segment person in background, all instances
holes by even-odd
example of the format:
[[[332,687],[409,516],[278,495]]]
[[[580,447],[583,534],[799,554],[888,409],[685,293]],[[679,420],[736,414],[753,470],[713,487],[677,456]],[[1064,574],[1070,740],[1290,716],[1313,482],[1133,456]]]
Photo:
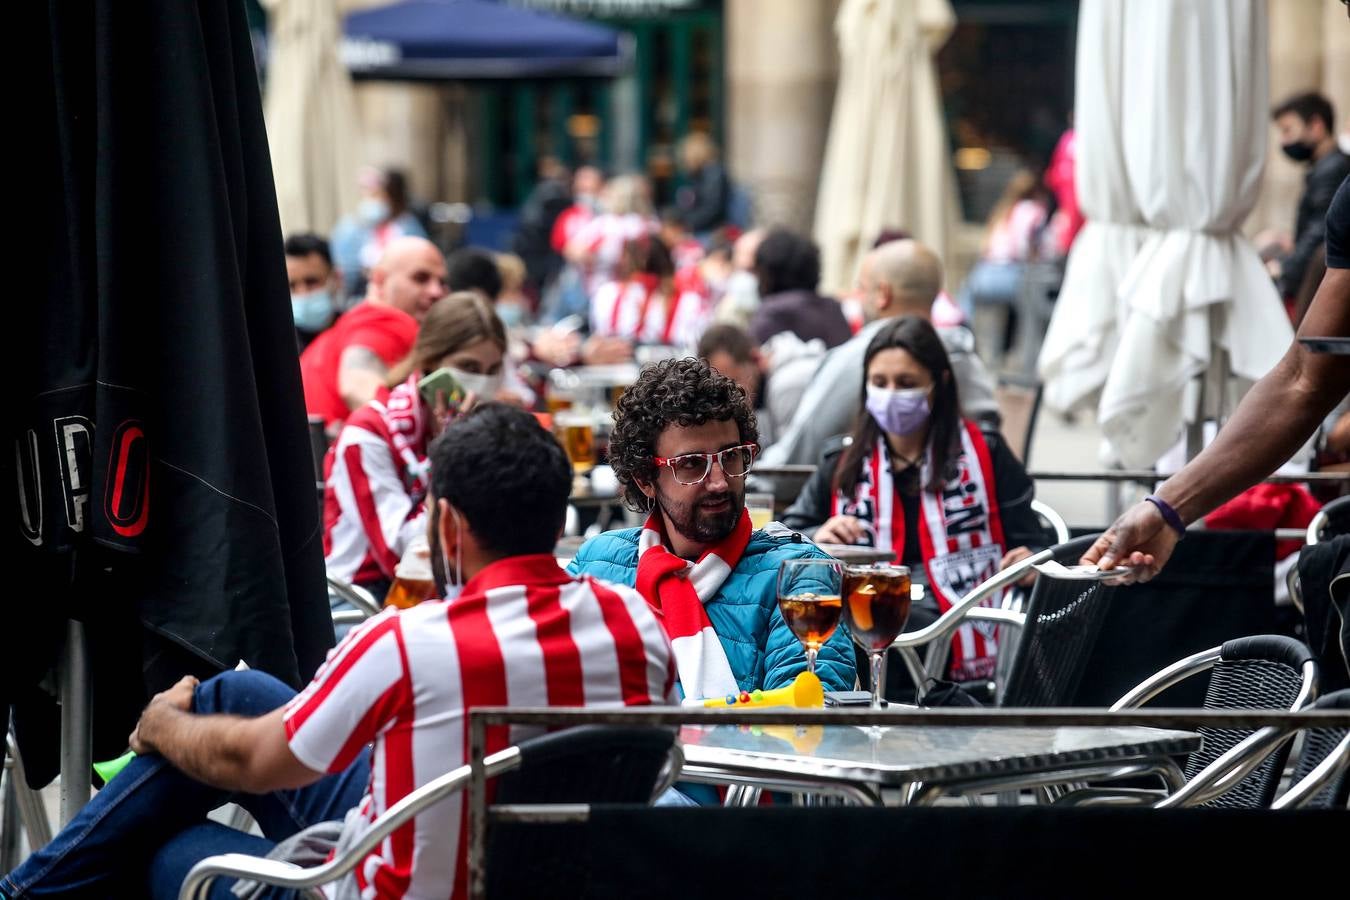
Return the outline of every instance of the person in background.
[[[383,256],[389,245],[401,237],[427,237],[426,231],[415,215],[410,211],[406,178],[398,169],[381,170],[368,166],[361,174],[360,183],[362,198],[355,213],[340,220],[334,228],[331,237],[334,260],[345,285],[351,296],[359,296],[365,289],[368,273]]]
[[[360,841],[374,819],[429,782],[467,763],[467,711],[482,705],[566,706],[610,709],[671,703],[675,673],[670,644],[648,603],[632,589],[566,575],[551,554],[564,524],[572,470],[558,442],[524,412],[490,403],[451,423],[431,451],[432,499],[427,530],[443,598],[400,612],[391,610],[364,623],[339,645],[301,694],[261,671],[228,671],[202,683],[188,677],[150,701],[129,741],[139,755],[89,802],[57,837],[0,881],[6,897],[177,897],[191,865],[220,853],[274,854],[284,864],[296,862],[295,849],[324,857]],[[466,797],[462,791],[423,811],[374,848],[334,889],[339,897],[463,897],[467,894]],[[261,837],[206,820],[209,811],[233,801],[252,813]],[[488,728],[487,753],[502,751],[513,741],[508,727]],[[211,896],[232,897],[233,879],[223,879]]]
[[[587,275],[584,265],[568,258],[567,253],[570,244],[601,210],[600,197],[606,182],[600,170],[592,166],[580,166],[573,175],[572,204],[557,217],[551,230],[550,245],[562,263],[557,279],[545,286],[540,298],[539,317],[541,322],[553,324],[574,316],[585,317],[589,302]]]
[[[1033,552],[1028,548],[1044,542],[1043,532],[1031,507],[1035,485],[998,435],[961,416],[957,382],[939,336],[928,321],[915,315],[888,319],[871,337],[853,390],[861,408],[848,441],[836,441],[821,454],[815,474],[783,517],[783,525],[813,536],[814,541],[867,546],[893,553],[893,562],[909,566],[915,583],[927,583],[925,599],[911,611],[911,630],[926,626],[981,582]],[[965,624],[955,634],[950,675],[956,682],[991,678],[997,647],[993,629]]]
[[[818,367],[778,440],[764,451],[765,465],[814,464],[832,441],[851,427],[861,410],[860,399],[855,388],[862,375],[866,351],[876,334],[899,316],[930,317],[943,281],[943,268],[935,253],[924,245],[909,239],[883,244],[865,256],[860,267],[858,290],[867,324],[850,340],[829,353]],[[976,354],[971,333],[964,327],[936,328],[955,378],[964,416],[996,430],[999,421],[994,378]]]
[[[692,291],[678,292],[675,286],[674,270],[669,251],[661,240],[649,237],[628,241],[614,280],[602,285],[593,296],[590,315],[590,330],[593,337],[620,337],[631,343],[693,348],[707,323],[709,310],[702,296]]]
[[[759,350],[745,329],[728,323],[714,323],[707,328],[699,339],[696,350],[697,357],[706,362],[712,370],[733,380],[745,393],[751,407],[754,411],[761,442],[766,443],[771,439],[765,429],[766,421],[765,410],[762,409],[764,376],[762,371]]]
[[[716,321],[739,325],[748,329],[751,320],[760,303],[759,282],[755,273],[754,262],[758,247],[767,233],[766,229],[750,229],[734,240],[731,252],[731,269],[727,274],[723,293],[715,309],[714,317]]]
[[[625,245],[630,240],[655,236],[660,228],[652,210],[649,185],[644,177],[636,175],[625,175],[613,178],[605,184],[600,200],[601,211],[582,226],[568,239],[565,257],[580,268],[584,275],[587,297],[593,296],[598,287],[613,278]]]
[[[1276,267],[1278,287],[1283,298],[1289,301],[1297,295],[1313,251],[1324,242],[1326,233],[1325,220],[1333,196],[1350,171],[1350,158],[1337,145],[1333,107],[1325,97],[1317,93],[1304,93],[1289,98],[1275,107],[1271,114],[1285,155],[1293,161],[1306,164],[1308,168],[1303,192],[1299,199],[1292,245]]]
[[[980,258],[970,270],[960,295],[960,304],[967,318],[972,320],[976,305],[1005,305],[1009,311],[1009,318],[1001,348],[1006,350],[1014,332],[1013,317],[1018,291],[1026,264],[1038,259],[1055,257],[1055,244],[1047,229],[1049,218],[1048,192],[1031,171],[1023,169],[1014,174],[988,218]]]
[[[527,270],[521,290],[528,289],[536,299],[558,277],[563,263],[561,255],[551,245],[552,232],[559,218],[573,202],[570,187],[571,175],[565,165],[554,156],[541,156],[538,165],[538,181],[521,206],[520,223],[513,239],[512,248]]]
[[[337,314],[337,298],[341,296],[341,281],[333,266],[328,242],[318,235],[306,232],[290,235],[283,244],[294,320],[299,348],[301,352],[322,332],[331,325]]]
[[[438,248],[423,238],[404,237],[391,242],[371,273],[364,300],[342,315],[329,329],[321,334],[301,353],[300,364],[307,413],[323,417],[328,434],[335,435],[348,414],[376,397],[383,390],[389,367],[407,355],[416,338],[418,325],[432,305],[447,294],[446,264]]]
[[[394,570],[413,536],[424,530],[423,507],[428,486],[427,447],[453,417],[465,413],[480,399],[491,400],[501,388],[506,339],[504,329],[488,301],[476,292],[460,292],[439,300],[424,319],[411,354],[389,373],[387,398],[371,401],[351,415],[325,459],[324,520],[324,551],[327,574],[367,588],[375,597],[383,597],[393,579]],[[468,395],[447,406],[444,398],[426,397],[417,385],[424,376],[444,367],[449,369]]]
[[[1054,195],[1057,209],[1054,217],[1059,220],[1053,231],[1057,243],[1056,250],[1059,256],[1066,257],[1077,234],[1085,223],[1085,218],[1078,203],[1075,179],[1077,142],[1070,112],[1069,127],[1064,131],[1055,147],[1044,175],[1044,184]]]
[[[500,270],[495,255],[489,251],[473,247],[463,247],[452,252],[447,260],[447,282],[450,292],[477,291],[494,304],[501,293],[503,284]]]
[[[819,295],[816,291],[820,277],[819,248],[809,239],[787,230],[777,228],[768,232],[755,250],[754,265],[761,301],[750,319],[749,332],[761,346],[782,331],[791,332],[803,341],[819,339],[830,349],[843,343],[853,334],[836,299]]]
[[[681,220],[688,231],[701,238],[727,222],[727,209],[731,191],[729,179],[724,168],[718,160],[718,150],[711,138],[703,132],[693,132],[684,138],[679,147],[680,164],[688,183],[677,191],[677,204]]]
[[[629,508],[649,513],[644,527],[602,533],[584,543],[567,571],[636,587],[653,607],[661,611],[663,623],[674,644],[681,694],[688,700],[788,685],[806,668],[802,647],[783,619],[777,603],[776,573],[782,560],[826,557],[818,548],[791,535],[753,531],[745,505],[745,478],[753,462],[758,436],[754,415],[743,389],[699,359],[666,360],[647,367],[619,399],[608,455]],[[856,673],[850,640],[841,627],[820,650],[816,671],[827,690],[852,690]]]
[[[528,277],[527,266],[522,258],[512,253],[493,254],[500,278],[501,288],[495,304],[496,312],[509,330],[518,329],[530,324],[532,317],[532,309],[530,300],[525,290]]]
[[[668,249],[676,271],[685,271],[697,268],[705,254],[704,245],[688,231],[677,209],[670,207],[661,210],[659,237]]]

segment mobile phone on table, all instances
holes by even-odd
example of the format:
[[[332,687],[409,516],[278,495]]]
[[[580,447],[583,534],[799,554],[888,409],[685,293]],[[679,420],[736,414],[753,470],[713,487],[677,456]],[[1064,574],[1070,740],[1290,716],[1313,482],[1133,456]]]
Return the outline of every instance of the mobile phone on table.
[[[464,389],[449,368],[441,368],[421,378],[418,384],[419,393],[428,406],[435,408],[438,394],[443,395],[446,406],[456,411],[467,395]]]

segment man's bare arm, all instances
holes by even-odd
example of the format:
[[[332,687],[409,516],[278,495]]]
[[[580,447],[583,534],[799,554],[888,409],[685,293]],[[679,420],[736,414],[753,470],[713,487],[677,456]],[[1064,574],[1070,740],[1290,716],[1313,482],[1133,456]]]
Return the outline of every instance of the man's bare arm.
[[[1277,366],[1252,388],[1210,446],[1160,488],[1157,494],[1173,506],[1185,522],[1192,522],[1273,472],[1299,450],[1340,400],[1350,393],[1350,364],[1344,357],[1312,352],[1295,340]],[[1299,336],[1350,336],[1350,270],[1329,268],[1299,329]]]
[[[1212,444],[1158,489],[1158,496],[1174,508],[1185,523],[1190,523],[1274,471],[1299,449],[1331,410],[1350,390],[1350,366],[1342,356],[1312,353],[1296,340],[1275,368],[1252,388]],[[1110,568],[1120,564],[1139,568],[1141,580],[1148,580],[1167,563],[1178,538],[1152,503],[1141,502],[1125,512],[1082,557],[1082,562]],[[1298,332],[1300,336],[1350,336],[1350,269],[1328,269]]]
[[[158,752],[178,769],[196,780],[222,789],[260,794],[276,790],[303,787],[320,779],[323,774],[309,769],[293,755],[286,740],[283,708],[256,718],[227,715],[198,715],[189,711],[196,679],[185,678],[169,690],[158,695],[148,705],[131,737],[131,747],[139,753]]]
[[[388,368],[380,357],[367,346],[350,346],[344,350],[340,358],[338,374],[338,390],[348,409],[355,410],[374,398],[388,377]]]

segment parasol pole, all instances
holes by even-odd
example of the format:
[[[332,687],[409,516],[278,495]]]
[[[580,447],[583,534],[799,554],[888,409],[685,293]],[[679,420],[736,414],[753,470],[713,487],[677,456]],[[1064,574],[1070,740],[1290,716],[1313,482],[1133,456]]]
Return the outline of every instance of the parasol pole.
[[[83,622],[69,618],[60,674],[61,741],[60,822],[62,826],[70,822],[90,798],[92,755],[92,709],[88,646]]]

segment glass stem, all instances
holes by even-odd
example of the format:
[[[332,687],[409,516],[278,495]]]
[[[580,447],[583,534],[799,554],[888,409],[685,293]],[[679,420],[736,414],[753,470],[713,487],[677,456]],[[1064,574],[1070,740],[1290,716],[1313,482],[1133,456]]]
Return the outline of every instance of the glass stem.
[[[816,658],[818,651],[816,647],[807,646],[805,652],[807,668],[808,672],[815,674],[816,664]]]
[[[880,709],[882,704],[881,695],[883,676],[883,665],[885,657],[885,651],[869,651],[871,687],[871,708]]]

